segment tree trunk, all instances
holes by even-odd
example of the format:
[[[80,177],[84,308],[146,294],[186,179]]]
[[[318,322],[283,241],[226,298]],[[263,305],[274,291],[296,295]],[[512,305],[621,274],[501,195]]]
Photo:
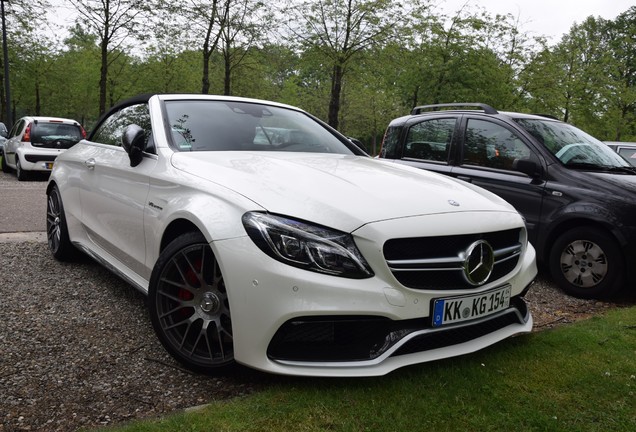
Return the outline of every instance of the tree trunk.
[[[203,60],[202,83],[202,87],[201,94],[208,94],[210,86],[209,75],[209,63],[211,55],[211,51],[209,49],[207,45],[203,48]]]
[[[40,89],[40,85],[39,80],[36,76],[35,87],[35,111],[37,116],[41,116],[41,106]]]
[[[226,46],[223,54],[224,60],[224,95],[229,96],[231,95],[231,67],[230,40],[226,41]]]
[[[100,116],[105,112],[106,106],[107,86],[108,66],[108,39],[104,38],[101,43],[101,66],[100,75],[99,90],[100,94],[99,99],[99,114]]]
[[[332,79],[331,94],[330,99],[328,117],[328,124],[334,128],[337,129],[339,125],[339,119],[338,121],[340,106],[340,98],[342,85],[343,75],[343,68],[339,63],[333,66]]]
[[[107,79],[108,75],[108,47],[110,39],[110,0],[107,0],[103,3],[104,7],[104,15],[105,19],[101,42],[100,44],[101,52],[101,61],[100,78],[99,89],[100,93],[99,102],[99,115],[105,114],[106,104]]]

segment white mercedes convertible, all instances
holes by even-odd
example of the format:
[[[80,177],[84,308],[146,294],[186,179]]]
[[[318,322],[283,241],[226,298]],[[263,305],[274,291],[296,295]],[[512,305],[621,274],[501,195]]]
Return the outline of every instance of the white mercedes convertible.
[[[47,191],[47,223],[49,248],[56,259],[68,260],[78,251],[86,253],[147,295],[153,329],[166,350],[177,360],[194,371],[219,374],[236,363],[272,373],[319,376],[379,376],[403,366],[469,353],[532,328],[532,317],[522,298],[536,276],[535,251],[528,241],[523,219],[508,203],[490,193],[459,180],[371,158],[347,138],[299,108],[261,100],[201,95],[152,95],[127,100],[106,113],[89,136],[56,158]]]

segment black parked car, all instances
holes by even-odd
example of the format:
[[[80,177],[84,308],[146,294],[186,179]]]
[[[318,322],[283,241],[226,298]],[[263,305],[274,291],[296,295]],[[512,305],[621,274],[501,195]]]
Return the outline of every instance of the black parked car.
[[[449,175],[488,189],[508,201],[525,217],[531,241],[537,250],[538,261],[547,267],[556,281],[565,292],[578,297],[595,298],[609,297],[625,287],[636,275],[636,169],[606,145],[571,125],[548,116],[501,112],[485,104],[441,104],[413,108],[412,114],[391,121],[386,131],[380,157],[400,163]]]

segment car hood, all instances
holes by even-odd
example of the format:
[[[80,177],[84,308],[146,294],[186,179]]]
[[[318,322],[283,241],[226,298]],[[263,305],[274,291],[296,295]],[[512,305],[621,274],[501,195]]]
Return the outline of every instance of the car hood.
[[[603,188],[603,190],[613,196],[619,195],[628,197],[632,199],[636,196],[636,175],[630,174],[613,173],[593,172],[588,172],[589,175],[595,179],[593,184]]]
[[[186,152],[173,154],[172,163],[175,168],[228,188],[249,199],[269,212],[291,216],[350,232],[363,225],[376,221],[431,214],[462,212],[515,212],[509,204],[487,191],[445,176],[366,157],[324,154],[272,152]]]

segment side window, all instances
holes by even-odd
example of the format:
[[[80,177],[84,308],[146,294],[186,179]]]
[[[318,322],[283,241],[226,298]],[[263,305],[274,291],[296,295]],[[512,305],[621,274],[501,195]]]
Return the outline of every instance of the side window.
[[[143,128],[146,133],[146,150],[152,152],[151,125],[148,104],[139,104],[126,107],[113,114],[102,122],[92,136],[92,141],[99,143],[117,146],[121,146],[123,133],[128,125],[135,124]]]
[[[22,130],[24,126],[25,121],[24,120],[20,120],[15,124],[14,125],[9,135],[11,137],[17,136]]]
[[[473,119],[469,119],[466,131],[463,158],[463,164],[487,167],[508,170],[515,170],[515,164],[517,160],[524,159],[530,159],[532,156],[532,152],[524,142],[513,132],[502,126],[488,121]]]
[[[442,162],[447,162],[456,121],[453,117],[445,119],[435,119],[423,121],[410,127],[406,140],[403,153],[403,157]]]
[[[621,147],[623,148],[619,148],[618,153],[626,159],[632,165],[636,166],[636,148],[631,148]]]
[[[380,157],[392,158],[399,157],[395,154],[397,147],[399,143],[399,137],[401,129],[400,127],[393,127],[389,126],[386,131],[383,139],[382,146],[380,153]]]

